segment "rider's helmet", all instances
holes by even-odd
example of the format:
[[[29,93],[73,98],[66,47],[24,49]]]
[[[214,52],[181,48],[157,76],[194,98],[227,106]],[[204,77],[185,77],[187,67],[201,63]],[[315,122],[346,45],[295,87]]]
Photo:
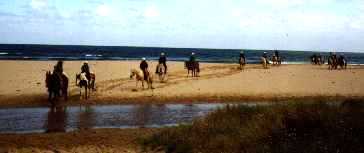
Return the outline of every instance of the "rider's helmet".
[[[143,56],[142,61],[146,61],[146,58],[144,57]]]
[[[163,52],[159,55],[164,56],[166,54]]]
[[[240,54],[244,54],[244,51],[240,51]]]
[[[87,63],[88,65],[88,61],[84,61],[85,66]]]
[[[191,55],[195,55],[194,51],[193,53],[192,51]]]

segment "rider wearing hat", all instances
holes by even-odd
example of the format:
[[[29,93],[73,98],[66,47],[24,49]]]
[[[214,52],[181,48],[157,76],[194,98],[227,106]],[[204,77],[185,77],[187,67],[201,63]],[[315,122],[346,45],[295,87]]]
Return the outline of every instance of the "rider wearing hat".
[[[262,56],[263,58],[267,59],[268,57],[267,56],[267,52],[264,52]]]
[[[86,73],[86,77],[89,81],[91,77],[90,70],[88,63],[88,61],[85,61],[82,66],[81,69],[81,73]]]
[[[148,62],[147,64],[146,59],[147,58],[143,57],[141,63],[140,64],[140,68],[143,72],[144,78],[144,80],[147,80],[148,66]]]
[[[167,60],[164,52],[163,51],[160,55],[159,60],[158,59],[159,64],[163,64],[165,68],[165,73],[167,73],[167,67],[166,62]],[[157,66],[156,73],[158,73],[158,68]]]

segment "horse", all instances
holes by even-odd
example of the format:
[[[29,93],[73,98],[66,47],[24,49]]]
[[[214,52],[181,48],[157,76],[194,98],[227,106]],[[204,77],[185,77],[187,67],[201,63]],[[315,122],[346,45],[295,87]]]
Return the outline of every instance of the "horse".
[[[47,100],[53,104],[54,104],[53,101],[57,99],[57,98],[61,96],[61,92],[64,99],[66,102],[68,98],[68,84],[69,80],[67,74],[63,72],[60,76],[56,74],[51,72],[52,71],[47,71],[46,74],[46,80],[45,78],[46,87],[48,90],[49,95]]]
[[[240,70],[243,70],[246,63],[246,59],[244,58],[240,58],[239,61],[240,66]]]
[[[84,88],[85,90],[85,97],[87,100],[88,96],[88,91],[92,89],[95,90],[95,75],[94,73],[90,73],[90,80],[87,79],[86,74],[87,73],[78,73],[80,74],[76,74],[76,87],[77,85],[80,89],[80,97],[81,95],[81,91],[82,93],[81,89]]]
[[[156,73],[158,74],[159,78],[160,81],[163,82],[166,76],[166,70],[165,66],[161,63],[159,64],[158,64],[156,69],[157,69]]]
[[[268,69],[268,64],[269,64],[267,59],[263,57],[261,57],[261,62],[264,69]]]
[[[328,57],[328,67],[329,65],[328,69],[330,70],[335,69],[337,69],[337,59],[333,56],[332,55]]]
[[[147,79],[145,80],[144,79],[144,75],[142,70],[132,69],[131,68],[130,75],[130,79],[132,79],[135,75],[136,79],[136,88],[137,86],[139,81],[143,82],[142,83],[142,87],[144,90],[144,81],[146,81],[147,85],[148,85],[148,89],[154,89],[152,85],[153,83],[153,75],[151,73],[147,72],[146,75],[147,75]]]
[[[345,58],[338,58],[337,63],[337,65],[339,65],[341,69],[346,69],[347,67],[347,62]]]
[[[191,72],[192,77],[198,77],[198,73],[200,72],[199,63],[200,62],[192,61],[185,61],[185,70],[186,68],[188,72],[187,77],[188,77],[190,70]]]
[[[281,65],[282,60],[281,57],[277,56],[273,56],[272,59],[272,64],[275,65]]]

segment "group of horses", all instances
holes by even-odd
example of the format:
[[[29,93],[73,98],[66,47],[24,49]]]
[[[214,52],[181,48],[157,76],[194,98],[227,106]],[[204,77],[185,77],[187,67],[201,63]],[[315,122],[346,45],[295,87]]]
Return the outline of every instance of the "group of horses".
[[[46,74],[46,80],[45,78],[46,87],[48,90],[48,101],[54,104],[55,100],[56,100],[60,97],[64,97],[64,101],[68,99],[68,95],[69,79],[68,75],[64,72],[61,74],[54,73],[50,71],[47,71]],[[90,73],[90,79],[87,79],[86,74],[87,73],[80,73],[76,74],[76,86],[78,86],[80,90],[80,97],[81,95],[82,87],[85,91],[84,93],[86,100],[88,97],[88,95],[91,90],[95,90],[95,75],[94,73]]]
[[[277,66],[281,65],[282,61],[282,57],[278,56],[274,56],[274,54],[271,59],[271,63],[268,58],[262,57],[261,58],[261,63],[264,69],[268,69],[269,68],[268,65],[271,64],[273,65],[271,66]]]
[[[345,56],[341,55],[338,57],[335,56],[337,55],[332,54],[327,57],[328,70],[335,70],[339,68],[340,66],[340,69],[346,69],[347,67],[347,60],[343,57]],[[311,63],[315,65],[320,65],[325,64],[325,60],[324,60],[323,56],[314,54],[310,57],[311,59]]]

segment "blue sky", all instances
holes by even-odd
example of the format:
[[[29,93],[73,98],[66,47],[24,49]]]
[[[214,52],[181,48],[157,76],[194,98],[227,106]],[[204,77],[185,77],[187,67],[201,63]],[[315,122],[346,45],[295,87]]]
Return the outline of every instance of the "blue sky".
[[[0,4],[0,43],[52,44],[99,45],[132,46],[188,47],[199,48],[225,48],[238,49],[242,48],[257,49],[278,49],[344,51],[364,52],[364,0],[358,0],[224,0],[98,0],[2,0]]]

